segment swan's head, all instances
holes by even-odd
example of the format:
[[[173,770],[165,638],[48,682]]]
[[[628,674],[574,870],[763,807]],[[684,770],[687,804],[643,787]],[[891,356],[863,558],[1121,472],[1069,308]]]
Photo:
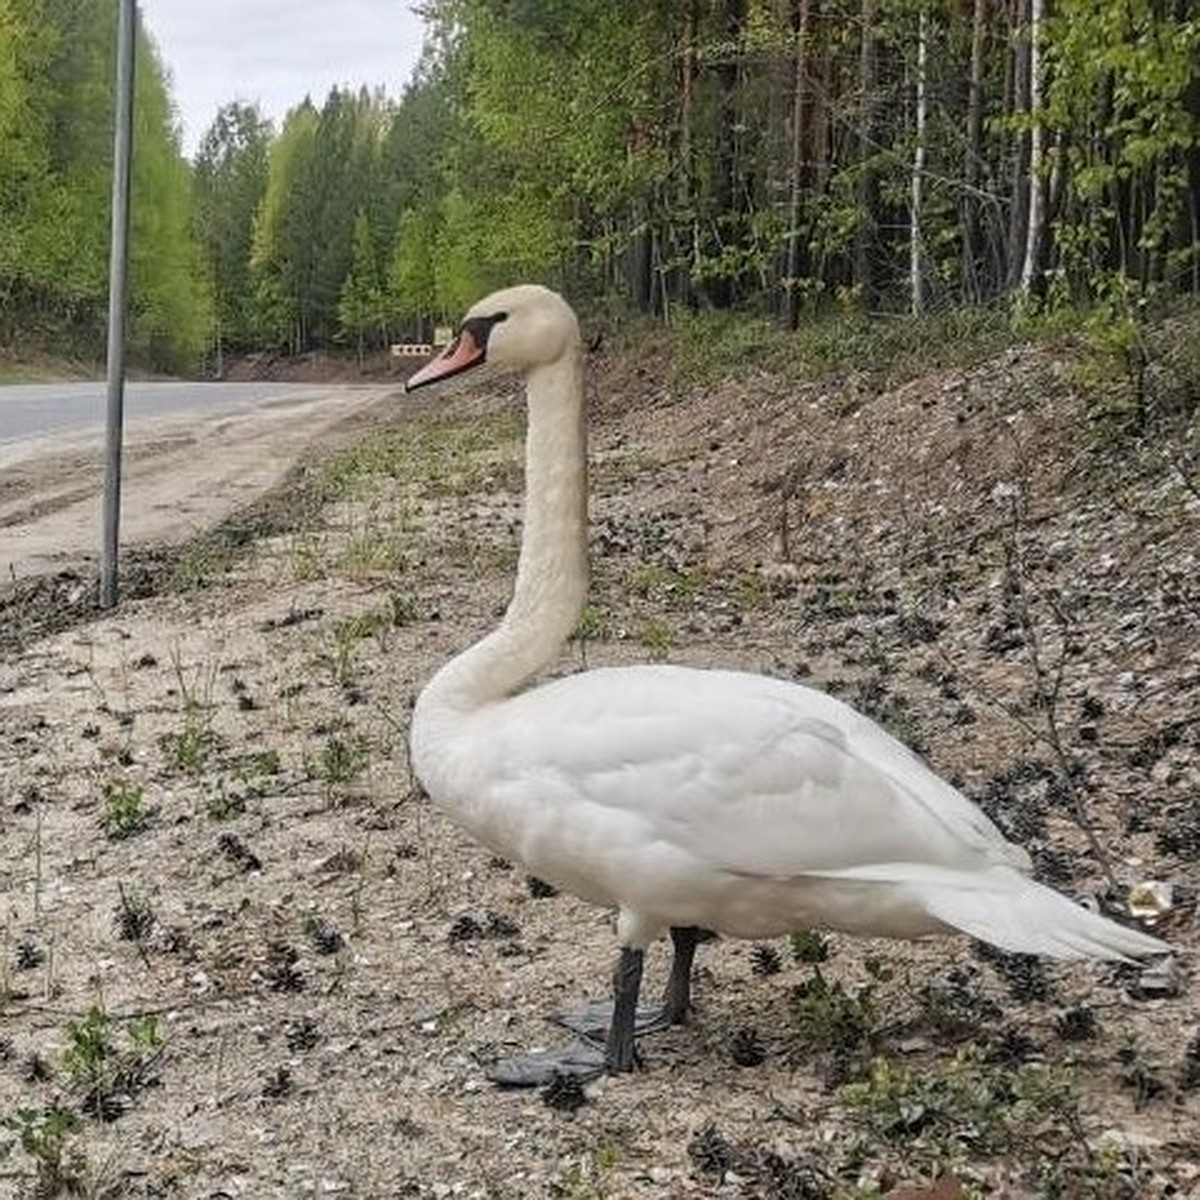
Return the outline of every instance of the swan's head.
[[[540,285],[520,285],[495,292],[472,306],[461,323],[457,335],[441,354],[415,373],[406,383],[406,391],[458,375],[487,363],[489,367],[526,373],[539,366],[548,365],[579,349],[579,329],[574,312],[560,295]]]

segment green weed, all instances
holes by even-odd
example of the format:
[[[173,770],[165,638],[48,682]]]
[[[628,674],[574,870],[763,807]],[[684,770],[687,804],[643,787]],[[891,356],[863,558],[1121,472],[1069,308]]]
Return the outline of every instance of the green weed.
[[[664,661],[677,644],[676,629],[663,619],[652,616],[643,621],[638,630],[638,641],[644,647],[652,661]]]
[[[206,768],[213,753],[219,748],[220,740],[212,726],[212,692],[215,675],[215,667],[198,667],[190,672],[184,666],[180,649],[173,646],[171,653],[171,661],[182,706],[182,726],[178,729],[161,735],[160,744],[170,768],[194,776],[201,774]]]
[[[655,564],[644,564],[632,568],[625,574],[624,587],[627,594],[647,599],[671,609],[687,609],[694,603],[702,582],[700,574],[696,571]]]
[[[830,953],[828,936],[818,930],[809,929],[793,932],[789,938],[794,957],[797,962],[814,964],[826,961]]]
[[[934,1174],[952,1163],[1017,1153],[1041,1158],[1041,1152],[1064,1150],[1074,1142],[1076,1151],[1084,1142],[1079,1129],[1077,1088],[1068,1074],[1049,1067],[1025,1065],[1016,1068],[988,1062],[977,1045],[960,1050],[952,1059],[915,1068],[883,1058],[874,1059],[865,1078],[842,1086],[839,1095],[859,1129],[878,1142],[902,1146],[906,1165]],[[1057,1155],[1048,1152],[1045,1161],[1052,1162]]]
[[[15,1135],[15,1140],[0,1141],[0,1162],[5,1161],[17,1145],[33,1161],[35,1170],[33,1196],[49,1198],[63,1194],[74,1195],[82,1194],[87,1165],[83,1150],[72,1143],[79,1126],[79,1117],[55,1101],[44,1107],[20,1107],[0,1121],[0,1127]]]
[[[851,994],[839,981],[829,982],[818,968],[813,975],[794,989],[791,998],[791,1016],[793,1033],[799,1046],[809,1052],[828,1052],[843,1060],[858,1056],[869,1046],[878,1021],[874,983],[864,985]]]
[[[145,795],[143,786],[122,780],[108,780],[103,787],[103,805],[100,817],[100,824],[106,835],[113,840],[124,840],[141,832],[149,825],[150,813],[145,804]]]
[[[312,775],[323,784],[327,798],[331,798],[336,791],[358,778],[366,768],[370,759],[370,745],[366,738],[360,735],[344,735],[330,734],[312,766]]]
[[[194,712],[188,712],[180,729],[163,734],[160,739],[160,745],[171,769],[189,775],[200,775],[206,768],[212,754],[219,746],[219,739],[211,727],[209,719]]]
[[[120,1026],[97,1004],[82,1017],[67,1024],[67,1044],[62,1053],[63,1076],[68,1088],[79,1097],[83,1111],[101,1120],[114,1120],[132,1106],[134,1096],[150,1079],[163,1043],[161,1031],[157,1018],[151,1015]]]

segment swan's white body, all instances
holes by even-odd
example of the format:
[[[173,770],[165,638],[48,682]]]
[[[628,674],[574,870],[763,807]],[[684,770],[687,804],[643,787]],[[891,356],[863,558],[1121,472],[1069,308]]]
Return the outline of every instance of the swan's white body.
[[[465,323],[483,339],[488,360],[526,371],[528,390],[525,527],[514,598],[499,628],[442,668],[417,700],[411,738],[414,768],[434,801],[482,843],[584,899],[618,909],[621,945],[640,949],[671,927],[698,926],[733,936],[758,938],[816,925],[861,934],[909,937],[958,929],[1009,950],[1063,957],[1123,958],[1165,950],[1156,939],[1106,920],[1028,878],[1029,859],[975,807],[878,726],[823,692],[754,674],[654,666],[591,670],[524,691],[518,690],[557,656],[579,617],[587,591],[585,443],[579,338],[574,316],[559,297],[539,287],[500,292],[475,307]],[[460,370],[447,351],[442,376]]]
[[[1063,957],[1115,957],[1144,952],[1150,939],[1102,919],[1027,877],[1029,858],[972,805],[878,726],[824,693],[754,674],[648,666],[597,670],[555,681],[462,718],[447,736],[414,739],[415,765],[432,797],[479,841],[575,895],[619,910],[621,943],[643,947],[673,926],[697,925],[733,937],[760,938],[816,926],[860,934],[910,937],[958,929],[1009,950]]]

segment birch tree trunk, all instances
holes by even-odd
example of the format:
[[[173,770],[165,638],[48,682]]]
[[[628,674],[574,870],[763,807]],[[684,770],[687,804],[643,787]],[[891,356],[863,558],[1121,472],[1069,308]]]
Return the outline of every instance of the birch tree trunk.
[[[858,168],[857,194],[858,216],[854,242],[854,281],[859,291],[861,306],[868,311],[874,308],[877,298],[877,283],[875,267],[875,241],[878,229],[879,205],[879,177],[873,160],[877,151],[878,73],[878,42],[875,28],[876,0],[861,0],[860,14],[861,26],[859,73],[859,108],[857,134]]]
[[[801,200],[805,181],[809,139],[808,85],[807,81],[812,0],[796,0],[794,15],[795,48],[792,117],[792,138],[789,189],[786,277],[786,322],[789,329],[795,330],[799,325],[800,299],[799,283],[803,264],[803,238],[800,226]]]
[[[694,204],[695,196],[693,140],[694,102],[698,32],[697,0],[689,0],[686,7],[684,37],[680,63],[679,176],[676,203],[687,224],[687,228],[676,231],[675,240],[684,244],[674,246],[675,255],[681,263],[686,261],[688,265],[680,269],[678,298],[686,304],[692,304],[694,299],[693,277],[700,265],[699,232]]]
[[[1029,112],[1031,123],[1029,178],[1029,215],[1020,285],[1021,294],[1028,296],[1040,282],[1040,259],[1045,217],[1045,134],[1042,116],[1042,86],[1041,45],[1044,14],[1044,0],[1031,0],[1030,21],[1030,75]]]
[[[1005,289],[1012,290],[1019,283],[1028,231],[1029,203],[1029,131],[1018,128],[1015,133],[1011,159],[1010,204],[1004,282]],[[1014,46],[1010,87],[1004,111],[1008,118],[1029,112],[1029,81],[1030,52],[1027,16],[1027,0],[1010,0],[1010,36]]]
[[[926,80],[928,27],[926,10],[921,9],[918,19],[918,36],[915,90],[915,141],[911,174],[910,197],[910,260],[909,267],[911,314],[918,317],[924,310],[924,286],[922,268],[922,192],[926,153],[926,123],[927,111]]]
[[[963,205],[962,282],[964,299],[968,302],[978,302],[985,290],[981,283],[979,266],[982,255],[979,188],[981,180],[981,164],[983,160],[983,95],[984,39],[988,17],[988,0],[974,0],[967,114],[967,139],[964,168],[965,191]]]

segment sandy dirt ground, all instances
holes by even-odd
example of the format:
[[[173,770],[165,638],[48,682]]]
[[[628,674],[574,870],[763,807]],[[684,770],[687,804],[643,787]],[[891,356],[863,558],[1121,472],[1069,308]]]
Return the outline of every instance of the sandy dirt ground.
[[[615,946],[610,915],[542,887],[465,837],[429,805],[407,769],[406,736],[411,700],[436,666],[493,625],[507,600],[519,534],[522,430],[511,396],[387,406],[365,397],[360,425],[279,485],[260,535],[186,575],[164,554],[157,583],[112,614],[21,626],[0,666],[0,1145],[0,1195],[194,1199],[686,1197],[1146,1200],[1200,1196],[1200,1016],[1193,979],[1200,804],[1200,501],[1156,461],[1110,460],[1079,446],[1079,407],[1047,360],[1031,353],[874,392],[859,380],[815,386],[762,376],[693,392],[678,390],[649,363],[593,366],[593,600],[558,671],[652,659],[764,671],[836,692],[890,726],[1032,851],[1039,875],[1073,895],[1123,904],[1130,884],[1160,879],[1173,889],[1155,927],[1178,951],[1157,982],[1135,967],[1062,966],[984,954],[961,938],[910,945],[813,938],[702,947],[693,1023],[644,1042],[642,1070],[575,1090],[503,1092],[485,1078],[496,1056],[561,1040],[546,1013],[606,991]],[[265,451],[235,427],[210,430],[204,447],[257,464]],[[664,979],[661,948],[649,964],[651,994]],[[183,470],[200,443],[168,450]]]
[[[122,544],[133,547],[174,543],[211,526],[280,480],[302,451],[361,412],[399,394],[394,387],[330,387],[325,396],[313,396],[308,388],[294,399],[273,400],[241,411],[162,418],[138,424],[126,439],[123,455]],[[92,432],[61,434],[0,445],[0,578],[6,580],[70,568],[95,557],[100,539],[103,465],[100,435]]]

